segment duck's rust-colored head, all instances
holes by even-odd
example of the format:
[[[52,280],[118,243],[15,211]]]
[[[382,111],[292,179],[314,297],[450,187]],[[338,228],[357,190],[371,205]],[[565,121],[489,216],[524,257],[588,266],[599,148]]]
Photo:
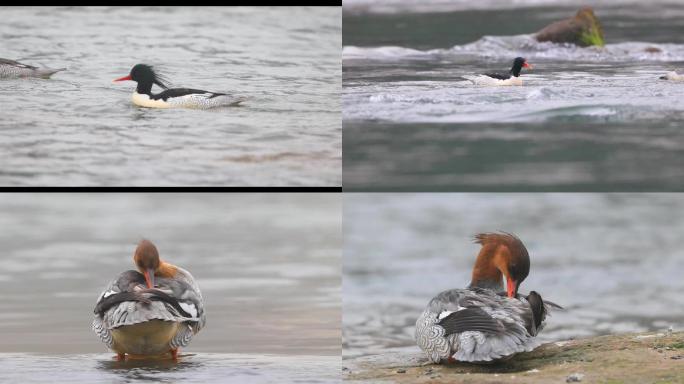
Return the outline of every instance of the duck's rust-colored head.
[[[155,284],[155,276],[164,277],[173,277],[175,274],[175,266],[167,263],[160,259],[158,251],[155,245],[150,240],[143,239],[138,245],[134,254],[133,259],[138,271],[144,275],[148,288],[154,288]]]
[[[475,242],[482,245],[474,266],[470,285],[489,288],[496,287],[504,288],[501,279],[505,277],[507,297],[516,297],[520,285],[529,274],[530,262],[528,252],[519,238],[509,233],[482,233],[475,236]]]

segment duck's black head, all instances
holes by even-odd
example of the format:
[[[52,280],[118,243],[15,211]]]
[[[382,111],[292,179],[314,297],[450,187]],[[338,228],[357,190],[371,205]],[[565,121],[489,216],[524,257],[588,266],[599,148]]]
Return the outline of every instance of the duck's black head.
[[[152,66],[145,64],[136,64],[130,71],[129,75],[115,80],[113,81],[121,81],[130,80],[138,82],[137,92],[143,94],[151,94],[151,89],[153,84],[157,84],[160,88],[168,89],[167,81],[164,77],[156,72]]]
[[[528,63],[527,63],[526,59],[522,57],[518,57],[514,59],[513,65],[510,72],[514,77],[518,77],[520,74],[522,68],[530,68],[531,70],[532,66]]]

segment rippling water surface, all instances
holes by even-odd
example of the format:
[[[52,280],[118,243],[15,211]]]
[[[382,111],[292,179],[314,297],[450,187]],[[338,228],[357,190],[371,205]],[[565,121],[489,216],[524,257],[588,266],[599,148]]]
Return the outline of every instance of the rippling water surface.
[[[67,381],[74,375],[87,382],[111,381],[127,373],[117,371],[105,346],[90,328],[96,299],[107,284],[121,272],[133,268],[132,254],[139,239],[145,236],[156,244],[163,259],[189,270],[198,282],[205,301],[207,324],[181,352],[190,356],[177,367],[140,366],[139,375],[165,381],[215,382],[224,376],[242,378],[253,374],[256,380],[287,382],[300,380],[305,382],[328,381],[339,373],[341,300],[340,296],[341,198],[335,195],[261,194],[103,194],[0,194],[0,243],[4,247],[0,259],[0,381],[25,382],[30,379],[40,382],[53,373],[56,380]]]
[[[494,2],[386,2],[382,7],[355,0],[345,5],[343,49],[343,104],[345,160],[344,175],[345,187],[353,189],[567,190],[684,190],[684,174],[680,166],[684,145],[684,82],[670,82],[657,79],[672,69],[684,70],[684,3],[664,1],[645,4],[630,1],[598,2],[594,10],[603,24],[607,45],[602,48],[536,42],[530,35],[550,22],[573,15],[581,3],[522,1],[500,10]],[[536,67],[522,72],[523,87],[494,87],[473,84],[471,76],[491,71],[508,71],[515,56],[524,56]]]
[[[32,354],[0,354],[0,378],[9,382],[36,383],[72,383],[76,382],[99,383],[123,383],[154,382],[173,383],[177,382],[192,383],[226,382],[235,383],[330,383],[339,382],[340,358],[332,356],[283,356],[219,354],[207,353],[182,355],[178,363],[166,362],[119,362],[112,360],[111,355],[88,354],[51,356]]]
[[[343,262],[343,357],[351,357],[383,353],[391,349],[408,352],[419,352],[413,338],[416,320],[431,298],[443,290],[464,287],[469,283],[473,264],[480,247],[472,242],[472,236],[479,232],[503,230],[518,234],[530,253],[531,265],[530,274],[521,286],[521,292],[537,291],[545,298],[565,307],[566,311],[553,311],[539,337],[543,341],[640,331],[666,330],[671,326],[676,330],[684,330],[684,281],[681,277],[684,255],[681,245],[681,233],[684,228],[684,196],[669,194],[424,194],[346,194],[344,200],[344,220],[345,246]]]
[[[0,57],[19,60],[28,64],[69,68],[50,79],[0,80],[0,185],[302,185],[341,186],[340,62],[341,7],[266,7],[244,8],[222,7],[76,7],[42,8],[4,7],[0,9]],[[250,98],[243,106],[210,110],[159,110],[139,108],[129,101],[135,87],[134,82],[110,83],[115,78],[125,76],[136,63],[154,64],[177,86],[240,94]]]

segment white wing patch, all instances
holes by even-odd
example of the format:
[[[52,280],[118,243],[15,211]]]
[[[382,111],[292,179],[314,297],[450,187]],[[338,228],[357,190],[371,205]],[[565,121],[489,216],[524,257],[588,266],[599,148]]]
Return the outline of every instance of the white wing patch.
[[[186,312],[190,314],[193,318],[197,318],[197,310],[194,304],[191,303],[179,302],[180,307]]]
[[[439,320],[441,320],[453,313],[455,312],[453,311],[443,311],[439,314],[438,319]]]
[[[113,290],[109,290],[109,291],[104,292],[102,296],[103,299],[108,297],[112,295],[117,293],[117,292]]]
[[[466,309],[466,307],[461,307],[463,306],[458,305],[456,310],[454,311],[445,310],[440,313],[437,320],[439,321],[443,319],[453,313],[456,312]]]

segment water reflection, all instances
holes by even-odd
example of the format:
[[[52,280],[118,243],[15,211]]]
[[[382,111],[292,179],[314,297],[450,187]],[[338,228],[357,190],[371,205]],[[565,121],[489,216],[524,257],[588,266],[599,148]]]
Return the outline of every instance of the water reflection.
[[[204,365],[199,357],[195,354],[180,354],[177,362],[169,358],[149,359],[128,359],[124,361],[119,361],[113,356],[108,360],[98,360],[95,366],[96,369],[116,374],[127,381],[159,381],[162,374],[167,373],[179,374],[189,370],[195,372]]]
[[[284,356],[249,354],[182,354],[182,358],[176,364],[172,361],[137,361],[115,362],[112,354],[87,354],[55,355],[7,353],[0,355],[0,383],[64,383],[85,382],[93,384],[106,383],[137,383],[154,382],[171,383],[182,382],[187,384],[220,382],[225,383],[338,383],[341,364],[340,358],[335,356]]]

